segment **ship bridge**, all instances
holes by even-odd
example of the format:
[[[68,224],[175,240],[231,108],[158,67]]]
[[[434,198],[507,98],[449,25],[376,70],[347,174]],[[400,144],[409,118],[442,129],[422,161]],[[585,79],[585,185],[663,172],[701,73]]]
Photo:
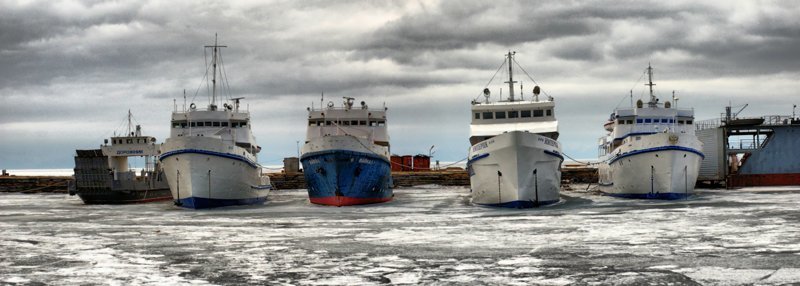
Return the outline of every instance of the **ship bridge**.
[[[235,142],[235,145],[244,148],[254,155],[261,151],[261,147],[255,144],[256,140],[252,132],[250,121],[250,113],[246,110],[239,110],[239,101],[244,98],[233,98],[231,104],[225,103],[221,110],[211,103],[206,109],[197,108],[193,103],[186,109],[179,111],[175,105],[175,110],[172,114],[171,127],[171,137],[178,137],[191,136],[220,138],[224,140],[231,140]]]
[[[306,143],[314,138],[326,136],[347,134],[349,135],[368,139],[378,145],[385,146],[389,146],[389,139],[387,130],[386,107],[379,109],[370,109],[366,102],[361,101],[359,106],[354,106],[354,98],[345,97],[342,107],[335,107],[333,102],[329,102],[327,107],[320,108],[308,107],[308,126],[306,138]]]

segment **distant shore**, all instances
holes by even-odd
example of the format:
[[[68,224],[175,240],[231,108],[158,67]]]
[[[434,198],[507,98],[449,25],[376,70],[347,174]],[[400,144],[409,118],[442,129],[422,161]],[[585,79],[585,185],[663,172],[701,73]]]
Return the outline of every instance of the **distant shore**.
[[[68,193],[67,186],[72,179],[71,175],[54,175],[24,176],[11,174],[11,176],[0,176],[0,192],[37,193]],[[394,187],[410,187],[422,185],[465,186],[469,186],[469,176],[466,170],[459,168],[451,168],[446,170],[407,172],[392,172]],[[287,174],[283,173],[268,173],[275,188],[279,190],[284,189],[302,189],[306,188],[304,177],[302,173]],[[562,180],[574,183],[597,183],[597,173],[595,169],[583,167],[577,168],[562,168]]]

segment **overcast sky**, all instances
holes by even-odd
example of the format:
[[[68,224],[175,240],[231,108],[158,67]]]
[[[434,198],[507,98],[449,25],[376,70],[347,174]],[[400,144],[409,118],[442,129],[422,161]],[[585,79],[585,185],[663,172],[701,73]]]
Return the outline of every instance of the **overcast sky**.
[[[0,1],[0,168],[72,168],[74,149],[96,147],[117,129],[130,108],[145,133],[165,140],[174,98],[181,104],[183,90],[202,107],[208,102],[204,87],[198,92],[205,70],[203,45],[211,44],[217,32],[221,43],[230,46],[222,52],[232,96],[246,96],[257,141],[262,147],[261,164],[273,165],[296,153],[296,141],[304,141],[306,108],[325,91],[326,101],[350,95],[373,106],[388,105],[389,127],[393,154],[427,153],[429,146],[436,145],[435,159],[454,162],[467,156],[471,100],[481,93],[509,50],[517,51],[517,60],[554,99],[564,152],[576,158],[596,158],[596,139],[604,134],[602,124],[616,106],[631,104],[626,96],[633,88],[635,100],[644,94],[644,84],[639,79],[649,62],[655,69],[656,93],[664,102],[675,89],[681,108],[695,107],[697,120],[718,117],[729,101],[734,105],[751,104],[742,115],[792,114],[792,105],[800,102],[800,6],[794,1],[463,1],[12,1]],[[534,83],[521,76],[528,99]],[[501,85],[492,88],[496,97]]]

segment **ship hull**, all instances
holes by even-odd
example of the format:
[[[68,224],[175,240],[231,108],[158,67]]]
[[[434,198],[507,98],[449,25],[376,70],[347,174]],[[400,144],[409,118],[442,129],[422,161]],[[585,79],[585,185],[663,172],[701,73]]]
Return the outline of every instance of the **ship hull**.
[[[349,136],[327,136],[314,139],[304,146],[304,153],[301,157],[304,175],[308,188],[309,199],[311,203],[324,205],[341,206],[380,203],[392,200],[393,196],[390,163],[384,152],[385,147],[375,145],[365,140]]]
[[[694,188],[699,172],[700,162],[703,157],[698,139],[694,136],[683,134],[679,135],[664,133],[642,135],[640,140],[634,140],[631,144],[622,146],[619,151],[605,159],[599,168],[599,175],[601,190],[609,195],[622,198],[671,200],[689,198],[694,192]],[[670,141],[670,136],[677,136],[678,140]]]
[[[79,189],[75,192],[85,204],[131,204],[164,201],[172,200],[172,195],[169,188],[165,188],[144,190],[114,190],[106,188],[106,189],[87,190],[83,189]]]
[[[559,201],[559,196],[561,175],[560,166],[563,160],[559,143],[555,140],[533,133],[514,131],[504,133],[473,145],[469,153],[468,170],[470,177],[471,195],[473,204],[497,207],[520,208],[531,208],[555,203]]]
[[[261,168],[257,164],[254,157],[238,154],[246,154],[242,148],[225,144],[222,140],[211,138],[188,138],[169,138],[162,147],[163,154],[159,157],[169,184],[175,204],[182,207],[194,209],[212,208],[230,206],[260,204],[264,203],[271,188],[268,177],[261,174]],[[231,150],[229,153],[223,150]]]

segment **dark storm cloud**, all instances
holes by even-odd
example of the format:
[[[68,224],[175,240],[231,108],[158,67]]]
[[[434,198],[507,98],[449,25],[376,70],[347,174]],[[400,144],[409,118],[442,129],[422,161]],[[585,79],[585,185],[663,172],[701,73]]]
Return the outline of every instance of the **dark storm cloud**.
[[[654,64],[660,97],[667,98],[672,89],[677,89],[683,104],[697,108],[699,119],[714,116],[727,101],[748,101],[755,90],[770,97],[770,103],[751,108],[756,115],[795,101],[800,68],[800,8],[791,1],[752,2],[654,1],[417,1],[145,1],[117,1],[58,1],[0,2],[0,98],[7,104],[0,106],[0,133],[16,141],[0,140],[0,149],[38,144],[62,151],[74,148],[77,141],[93,146],[117,125],[118,119],[130,108],[148,133],[164,139],[173,97],[180,102],[184,88],[190,100],[206,103],[206,89],[201,80],[206,69],[203,46],[212,43],[216,32],[227,47],[223,52],[231,96],[245,96],[251,107],[256,130],[271,159],[294,152],[295,141],[304,138],[304,109],[324,91],[328,100],[339,101],[342,96],[353,96],[374,106],[386,102],[390,109],[393,150],[402,153],[420,153],[434,144],[441,148],[442,160],[460,160],[468,142],[469,103],[482,89],[503,61],[503,52],[516,49],[519,62],[557,102],[566,153],[585,158],[593,156],[593,143],[603,130],[590,122],[602,121],[632,86],[643,88],[636,80],[649,61]],[[25,131],[41,127],[76,132],[69,143],[59,143],[60,137]],[[35,166],[20,156],[3,151],[0,161]],[[530,81],[525,77],[525,90],[530,91]],[[70,167],[68,159],[59,166]]]

